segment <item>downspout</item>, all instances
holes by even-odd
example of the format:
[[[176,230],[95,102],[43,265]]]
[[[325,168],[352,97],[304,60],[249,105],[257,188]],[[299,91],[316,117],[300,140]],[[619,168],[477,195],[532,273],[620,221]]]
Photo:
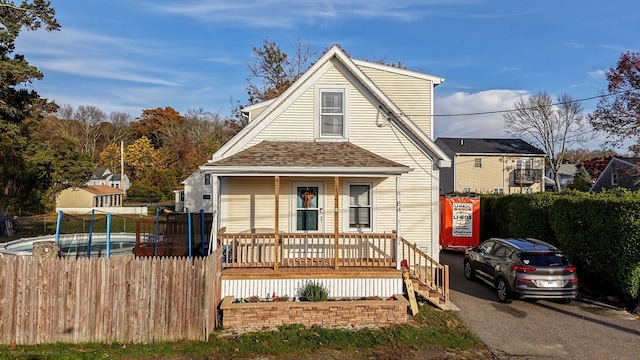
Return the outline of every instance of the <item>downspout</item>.
[[[399,175],[396,178],[396,269],[399,270],[401,269],[401,251],[402,247],[401,226],[401,180]]]
[[[280,243],[279,234],[279,210],[280,212],[279,206],[280,198],[279,200],[280,190],[280,176],[276,174],[274,181],[274,198],[275,204],[274,235],[274,270],[278,270],[279,248],[279,241]]]
[[[339,266],[338,260],[339,258],[339,215],[338,211],[339,203],[339,185],[340,181],[338,176],[334,176],[334,229],[335,247],[334,252],[335,250],[335,269],[337,270]]]
[[[432,226],[431,243],[431,252],[430,256],[437,262],[439,262],[440,244],[440,206],[439,197],[440,171],[435,162],[434,161],[432,173],[432,182],[431,217]]]

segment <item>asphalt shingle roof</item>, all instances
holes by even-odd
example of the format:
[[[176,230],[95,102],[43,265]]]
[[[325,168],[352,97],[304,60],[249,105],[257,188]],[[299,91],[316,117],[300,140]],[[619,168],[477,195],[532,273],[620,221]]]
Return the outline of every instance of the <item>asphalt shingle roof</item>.
[[[337,168],[346,167],[405,168],[405,166],[387,159],[348,142],[296,142],[262,141],[256,145],[239,152],[227,158],[207,164],[209,166],[236,166],[245,167],[249,166],[272,167],[332,167]]]
[[[514,138],[438,138],[436,142],[441,142],[452,150],[455,154],[517,154],[544,155],[545,152],[526,142],[520,139]]]

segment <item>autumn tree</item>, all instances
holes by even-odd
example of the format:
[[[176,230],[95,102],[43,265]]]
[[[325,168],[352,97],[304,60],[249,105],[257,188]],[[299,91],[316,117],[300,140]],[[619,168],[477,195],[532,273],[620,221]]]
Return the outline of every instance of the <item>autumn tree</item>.
[[[159,151],[153,147],[153,145],[147,137],[143,136],[127,147],[124,152],[124,160],[127,167],[127,173],[130,174],[131,181],[142,179],[146,174],[147,170],[154,168],[162,167],[159,157]]]
[[[589,120],[593,128],[598,131],[604,131],[607,135],[607,143],[617,147],[627,140],[634,142],[630,147],[631,152],[637,153],[640,146],[640,52],[628,52],[622,53],[615,68],[610,68],[606,75],[608,83],[607,90],[600,92],[602,96],[595,111],[589,115]]]
[[[173,124],[179,124],[184,121],[184,117],[176,110],[170,107],[161,108],[160,107],[153,109],[149,109],[143,110],[141,116],[130,124],[131,129],[137,138],[145,137],[151,141],[151,143],[156,150],[163,146],[161,135],[162,129]]]
[[[552,97],[545,93],[540,93],[526,98],[520,98],[514,105],[512,109],[504,115],[506,132],[521,138],[540,148],[546,152],[549,164],[555,175],[556,188],[560,191],[559,166],[564,163],[566,150],[577,144],[581,144],[592,138],[589,132],[588,124],[583,115],[583,109],[580,103],[567,94],[562,95],[557,98],[557,103],[554,104]]]
[[[0,178],[0,215],[6,215],[10,209],[31,205],[39,207],[39,198],[47,187],[47,172],[50,164],[45,160],[47,156],[41,153],[50,150],[32,140],[30,131],[34,128],[28,125],[29,121],[39,121],[45,113],[55,112],[56,105],[42,98],[30,86],[34,81],[43,79],[43,73],[29,63],[23,55],[15,53],[15,41],[22,30],[32,31],[42,28],[48,31],[58,30],[60,26],[55,19],[55,10],[51,7],[50,2],[41,0],[23,1],[18,5],[11,1],[2,0],[0,4]]]
[[[115,169],[119,169],[121,164],[121,145],[113,143],[109,145],[104,148],[100,154],[100,160],[97,166],[106,168],[111,169],[112,173]]]

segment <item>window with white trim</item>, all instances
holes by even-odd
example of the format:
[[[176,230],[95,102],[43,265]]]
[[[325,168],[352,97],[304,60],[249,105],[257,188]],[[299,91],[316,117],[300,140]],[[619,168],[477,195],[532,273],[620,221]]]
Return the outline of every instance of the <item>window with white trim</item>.
[[[516,161],[516,169],[533,169],[533,159],[520,159]]]
[[[371,223],[372,219],[372,193],[370,184],[349,184],[349,229],[371,229],[372,227]]]
[[[474,167],[477,168],[482,168],[482,158],[475,158],[474,161]]]
[[[493,193],[496,194],[504,194],[504,189],[502,188],[494,188]]]
[[[316,92],[317,100],[317,106],[318,126],[317,135],[321,138],[332,138],[341,139],[347,137],[346,107],[347,99],[346,92],[348,87],[319,87]]]
[[[205,174],[204,177],[204,184],[207,185],[211,185],[211,174]]]

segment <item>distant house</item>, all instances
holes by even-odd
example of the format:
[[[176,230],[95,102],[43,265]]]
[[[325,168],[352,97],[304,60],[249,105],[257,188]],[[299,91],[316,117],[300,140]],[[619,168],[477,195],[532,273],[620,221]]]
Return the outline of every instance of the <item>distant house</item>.
[[[212,179],[211,174],[206,174],[201,169],[192,174],[182,182],[183,189],[174,191],[175,195],[175,211],[180,212],[187,212],[202,209],[211,209],[213,206],[212,193],[213,195]]]
[[[599,192],[605,189],[612,189],[622,187],[634,191],[640,190],[640,157],[613,157],[590,189],[593,192]]]
[[[561,164],[558,172],[560,183],[561,191],[567,188],[568,185],[572,184],[576,175],[578,171],[578,165],[574,164]],[[545,186],[547,191],[556,191],[555,174],[552,168],[547,168],[545,175]]]
[[[68,188],[62,191],[58,196],[56,204],[56,208],[86,208],[121,207],[123,203],[124,192],[122,190],[106,185],[91,185],[77,188]]]
[[[539,192],[544,190],[544,181],[543,177],[545,160],[545,152],[520,139],[502,138],[437,138],[436,143],[452,161],[452,167],[440,169],[440,194],[446,194],[454,192],[467,193],[487,193],[506,194]]]
[[[128,176],[124,173],[124,187],[120,179],[121,175],[118,173],[113,175],[108,168],[97,168],[92,175],[90,179],[87,183],[87,185],[105,185],[113,187],[117,189],[122,189],[125,191],[130,188],[130,182]]]

